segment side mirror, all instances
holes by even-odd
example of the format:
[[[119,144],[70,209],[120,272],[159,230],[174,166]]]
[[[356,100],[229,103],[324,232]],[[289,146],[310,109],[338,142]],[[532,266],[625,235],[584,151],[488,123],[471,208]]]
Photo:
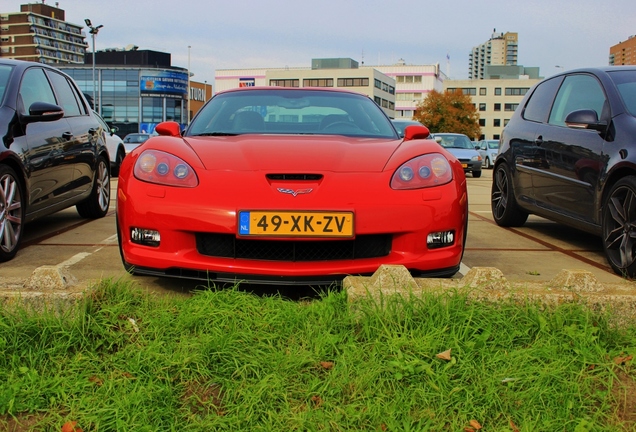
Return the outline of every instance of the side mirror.
[[[21,116],[21,120],[27,123],[55,121],[61,119],[64,115],[63,109],[57,105],[44,102],[34,102],[29,108],[29,115]]]
[[[567,115],[565,121],[566,126],[577,129],[590,129],[599,131],[603,131],[607,126],[606,122],[602,121],[599,121],[596,111],[587,109],[582,109],[571,112]]]
[[[155,128],[155,132],[162,136],[166,136],[179,137],[181,136],[181,129],[179,123],[172,121],[167,121],[158,124]]]
[[[414,125],[410,125],[405,127],[404,134],[404,141],[407,141],[417,139],[425,139],[429,137],[430,133],[429,129],[424,126]]]

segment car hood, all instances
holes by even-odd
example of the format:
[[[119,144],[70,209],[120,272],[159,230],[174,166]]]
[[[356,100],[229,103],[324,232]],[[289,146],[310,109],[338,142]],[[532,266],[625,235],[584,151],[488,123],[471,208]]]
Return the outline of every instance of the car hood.
[[[196,153],[207,170],[278,170],[354,172],[381,172],[402,141],[396,140],[334,136],[239,135],[222,137],[185,137],[185,140]]]

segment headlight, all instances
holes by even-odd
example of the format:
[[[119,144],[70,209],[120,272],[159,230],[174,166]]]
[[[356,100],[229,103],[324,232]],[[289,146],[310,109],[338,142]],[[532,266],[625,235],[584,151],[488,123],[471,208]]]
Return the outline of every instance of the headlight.
[[[442,155],[438,153],[433,153],[414,158],[400,166],[395,172],[392,178],[390,186],[394,189],[415,189],[431,187],[442,185],[450,182],[453,178],[451,166],[446,158]]]
[[[481,161],[482,159],[481,155],[476,155],[471,158],[472,161]]]
[[[198,184],[198,179],[193,169],[185,162],[181,159],[168,153],[156,150],[145,150],[138,158],[134,167],[134,176],[139,180],[157,184],[181,187],[196,187]]]

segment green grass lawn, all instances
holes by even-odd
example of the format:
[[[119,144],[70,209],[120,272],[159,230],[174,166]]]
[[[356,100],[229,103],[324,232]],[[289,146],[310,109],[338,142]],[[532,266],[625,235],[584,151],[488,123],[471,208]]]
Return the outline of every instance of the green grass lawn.
[[[188,297],[155,296],[125,283],[103,282],[86,301],[63,313],[32,312],[22,307],[5,305],[0,312],[0,430],[86,431],[477,431],[619,431],[636,429],[634,409],[635,375],[631,355],[636,354],[636,327],[614,329],[607,318],[576,304],[547,309],[536,304],[490,304],[470,301],[459,293],[437,296],[370,298],[348,302],[345,292],[332,292],[308,301],[289,301],[276,296],[259,296],[236,289],[199,291]]]

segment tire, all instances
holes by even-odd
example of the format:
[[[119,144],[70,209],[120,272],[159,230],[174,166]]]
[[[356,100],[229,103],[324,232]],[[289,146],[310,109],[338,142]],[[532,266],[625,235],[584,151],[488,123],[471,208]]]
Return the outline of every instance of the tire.
[[[108,212],[110,201],[110,175],[106,159],[99,155],[97,165],[93,187],[89,197],[76,205],[77,211],[81,217],[94,219],[104,217]]]
[[[636,176],[632,175],[623,178],[613,185],[603,202],[602,215],[602,240],[606,257],[613,270],[618,274],[624,277],[632,278],[636,277]]]
[[[15,172],[11,167],[4,165],[0,165],[0,262],[8,261],[14,258],[19,248],[22,237],[23,224],[26,207],[23,200],[25,196],[22,185],[19,180]]]
[[[124,150],[120,148],[117,152],[116,156],[115,163],[111,171],[111,177],[118,177],[121,164],[125,156],[125,152]]]
[[[472,171],[472,175],[474,178],[478,178],[481,177],[482,173],[482,171],[480,170],[478,171]]]
[[[512,178],[508,167],[504,162],[495,168],[491,191],[491,208],[494,220],[499,226],[506,227],[518,227],[523,225],[526,221],[528,217],[528,213],[521,209],[517,204],[512,183]]]
[[[484,162],[483,167],[484,169],[488,169],[492,168],[490,161],[488,157],[486,157]]]

